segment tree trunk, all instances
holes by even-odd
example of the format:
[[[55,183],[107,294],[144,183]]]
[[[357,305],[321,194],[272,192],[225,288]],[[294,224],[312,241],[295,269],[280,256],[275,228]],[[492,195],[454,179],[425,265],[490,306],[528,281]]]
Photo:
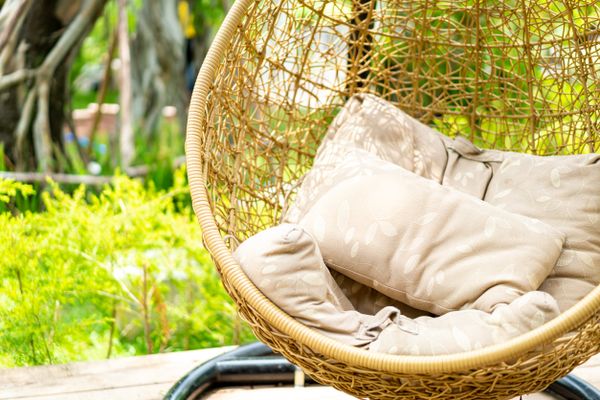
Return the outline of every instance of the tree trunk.
[[[65,118],[65,105],[67,101],[68,75],[75,55],[101,13],[107,0],[7,0],[0,12],[0,93],[0,139],[10,160],[19,170],[38,169],[45,171],[56,170],[58,166],[56,160],[63,152],[63,125]]]
[[[121,122],[120,143],[120,153],[121,165],[126,171],[131,165],[135,156],[135,145],[132,112],[132,94],[131,71],[131,55],[129,43],[127,4],[127,0],[118,0],[119,11],[118,26],[118,33],[119,51],[121,63],[120,74],[120,82],[119,86],[120,92],[120,118]]]
[[[180,26],[177,13],[177,0],[155,0],[144,1],[138,15],[135,36],[131,46],[132,58],[132,71],[134,98],[134,112],[135,120],[140,122],[141,133],[149,137],[156,132],[163,108],[167,105],[175,105],[182,125],[187,111],[187,95],[185,87],[184,72],[185,67],[184,52],[185,43],[183,33]]]

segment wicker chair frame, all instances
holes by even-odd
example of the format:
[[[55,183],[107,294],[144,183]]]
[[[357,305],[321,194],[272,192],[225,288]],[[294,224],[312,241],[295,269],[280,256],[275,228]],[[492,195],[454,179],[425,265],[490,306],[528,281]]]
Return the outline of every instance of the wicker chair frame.
[[[186,142],[187,164],[194,209],[202,228],[204,244],[213,257],[225,287],[258,338],[296,364],[316,380],[356,396],[377,399],[504,399],[542,389],[600,351],[600,286],[559,317],[537,329],[505,343],[465,353],[441,356],[396,356],[372,353],[338,343],[295,321],[267,299],[244,274],[230,253],[239,241],[278,222],[313,157],[331,119],[351,94],[362,92],[374,93],[391,101],[409,113],[451,135],[462,134],[481,146],[545,155],[597,152],[600,141],[600,18],[600,1],[470,0],[445,1],[437,0],[390,1],[346,0],[237,0],[228,14],[203,64],[192,96]]]

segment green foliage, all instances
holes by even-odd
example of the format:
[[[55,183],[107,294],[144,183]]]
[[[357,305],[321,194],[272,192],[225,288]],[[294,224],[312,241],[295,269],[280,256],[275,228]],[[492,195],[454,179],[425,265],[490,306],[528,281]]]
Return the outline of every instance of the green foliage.
[[[374,61],[392,73],[377,89],[385,94],[393,81],[394,96],[392,100],[403,98],[414,100],[424,108],[432,107],[438,116],[432,121],[440,131],[451,136],[459,134],[469,137],[481,146],[546,154],[584,153],[590,151],[587,145],[590,122],[578,115],[569,115],[571,111],[588,109],[597,104],[596,85],[587,79],[587,89],[581,82],[586,81],[573,58],[578,54],[574,49],[560,53],[560,61],[552,61],[560,45],[573,46],[565,41],[572,36],[582,38],[594,31],[600,10],[592,6],[578,5],[567,11],[564,2],[551,1],[546,4],[533,4],[527,15],[522,15],[511,1],[504,2],[491,14],[476,22],[473,11],[476,1],[461,0],[457,2],[439,2],[435,7],[411,6],[397,9],[391,8],[387,15],[388,25],[381,28],[384,34],[374,38]],[[471,47],[485,47],[483,58],[473,57]],[[536,45],[534,55],[529,54],[527,46],[515,45],[526,41]],[[399,28],[393,22],[407,19],[411,22]],[[563,38],[565,43],[550,44],[550,38]],[[572,13],[572,24],[565,24],[566,15]],[[426,42],[427,46],[415,47],[414,42]],[[522,132],[532,132],[529,138],[523,139]],[[591,120],[597,120],[600,115],[591,115]],[[548,111],[558,117],[547,117]],[[472,31],[476,25],[478,29],[477,34]],[[545,116],[540,118],[531,118],[535,115]]]
[[[135,145],[136,153],[135,165],[147,165],[149,169],[146,180],[158,188],[168,188],[173,185],[174,173],[174,164],[178,158],[184,153],[184,141],[185,137],[176,119],[170,120],[163,118],[159,123],[158,133],[150,141],[148,133],[138,132]],[[148,145],[149,140],[153,145]]]
[[[8,204],[12,198],[13,198],[20,194],[26,197],[35,193],[32,186],[11,180],[4,179],[0,179],[0,203]]]
[[[167,191],[144,187],[141,182],[117,175],[113,184],[104,188],[99,195],[93,195],[81,187],[69,195],[51,183],[51,191],[42,194],[46,212],[20,214],[0,213],[0,257],[2,264],[0,271],[0,367],[58,363],[122,355],[130,355],[233,344],[235,337],[247,342],[253,338],[246,327],[238,333],[234,307],[222,288],[210,258],[200,242],[201,233],[187,204],[188,190],[183,169],[174,174],[172,189]],[[0,180],[4,201],[18,192],[31,193],[31,187]]]
[[[197,32],[202,33],[209,29],[215,30],[219,26],[225,17],[224,2],[213,0],[191,0],[190,3],[192,12],[194,16],[194,25],[196,28]]]

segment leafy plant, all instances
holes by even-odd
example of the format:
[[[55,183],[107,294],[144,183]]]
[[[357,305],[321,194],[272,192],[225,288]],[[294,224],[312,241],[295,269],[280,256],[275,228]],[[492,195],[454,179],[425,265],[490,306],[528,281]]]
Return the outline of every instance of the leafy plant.
[[[187,192],[184,171],[180,169],[174,174],[174,186],[169,191],[147,188],[139,181],[119,176],[97,196],[81,187],[69,195],[51,182],[51,192],[41,193],[46,211],[39,213],[0,213],[0,352],[0,366],[5,367],[54,363],[226,345],[235,341],[251,341],[252,335],[245,326],[239,332],[234,306],[224,292],[207,253],[200,243],[201,234],[187,203]],[[5,196],[13,196],[17,190],[30,193],[32,188],[0,180]]]

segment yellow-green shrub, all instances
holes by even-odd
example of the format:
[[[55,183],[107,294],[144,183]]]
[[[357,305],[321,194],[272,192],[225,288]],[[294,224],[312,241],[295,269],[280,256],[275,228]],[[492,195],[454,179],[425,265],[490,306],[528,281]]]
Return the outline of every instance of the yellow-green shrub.
[[[246,329],[236,333],[234,308],[222,288],[209,256],[200,243],[200,231],[185,201],[188,192],[183,171],[177,171],[173,188],[167,191],[159,191],[123,176],[116,177],[113,184],[104,188],[99,195],[92,195],[83,187],[68,195],[52,183],[50,192],[43,193],[44,213],[0,213],[0,365],[5,367],[65,362],[119,355],[198,348],[230,344],[239,337],[242,342],[252,338]],[[0,200],[6,202],[19,191],[31,192],[29,187],[0,180]]]

